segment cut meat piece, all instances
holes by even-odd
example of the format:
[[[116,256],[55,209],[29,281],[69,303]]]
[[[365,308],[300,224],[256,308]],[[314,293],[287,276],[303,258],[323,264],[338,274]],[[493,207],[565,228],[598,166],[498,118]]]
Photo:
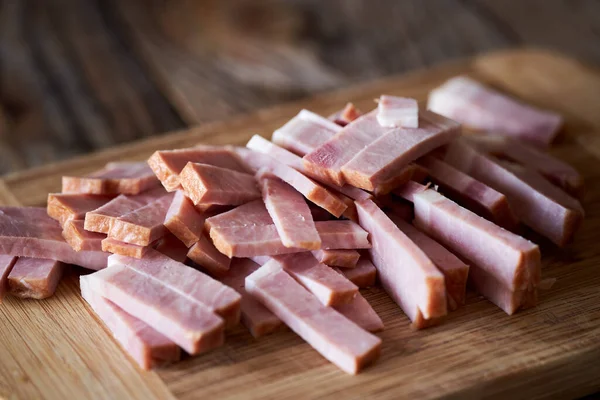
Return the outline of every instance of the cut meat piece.
[[[378,108],[377,119],[380,125],[387,127],[394,127],[415,128],[419,128],[419,109],[417,101],[411,98],[407,98],[385,95],[381,95],[378,101]]]
[[[479,153],[474,149],[458,140],[448,147],[444,160],[456,168],[470,175],[506,195],[513,211],[526,224],[534,230],[560,246],[566,245],[572,238],[582,221],[583,217],[583,210],[578,202],[551,184],[534,172],[501,165],[493,160]]]
[[[84,177],[77,177],[63,176],[62,181],[62,193],[83,193],[101,195],[113,195],[124,194],[135,195],[160,185],[160,183],[152,171],[146,163],[140,162],[114,162],[108,164],[102,169]]]
[[[365,288],[369,287],[374,286],[376,281],[377,271],[375,267],[371,261],[365,258],[361,258],[358,262],[355,268],[348,269],[343,267],[342,269],[335,267],[334,269],[338,272],[342,274],[353,283],[360,288]]]
[[[312,293],[326,306],[330,306],[350,303],[358,292],[358,287],[351,282],[342,275],[338,274],[329,267],[320,263],[310,252],[304,252],[280,256],[276,256],[272,258],[280,263],[284,270]]]
[[[440,186],[441,192],[448,197],[458,203],[479,215],[509,230],[515,230],[520,222],[511,209],[508,201],[505,195],[464,173],[441,160],[431,156],[426,156],[419,161],[419,164],[427,168],[429,174],[434,183]]]
[[[267,226],[274,225],[273,221],[268,212],[262,200],[256,200],[237,207],[227,212],[216,215],[206,219],[205,224],[206,228],[210,230],[214,228],[224,228],[262,226]]]
[[[315,223],[322,241],[322,249],[365,249],[372,248],[368,238],[368,232],[364,230],[361,226],[351,221],[334,220],[330,221],[320,221]]]
[[[86,286],[92,291],[112,302],[129,314],[143,321],[180,346],[190,354],[198,354],[222,345],[224,341],[224,326],[223,319],[212,313],[206,306],[194,301],[189,297],[170,289],[159,281],[125,266],[116,263],[103,270],[86,276],[80,276],[81,286]]]
[[[538,109],[501,94],[467,77],[462,76],[451,79],[440,87],[430,92],[427,108],[433,111],[446,116],[475,129],[499,133],[532,143],[537,146],[546,147],[553,141],[563,122],[562,117],[555,113]]]
[[[381,319],[365,298],[359,293],[358,293],[350,303],[334,306],[335,310],[362,328],[370,332],[376,332],[384,330],[384,325]]]
[[[186,256],[211,274],[219,276],[227,272],[230,267],[231,259],[220,252],[209,239],[204,236],[202,236],[197,243],[192,246]]]
[[[102,240],[106,238],[106,235],[88,231],[84,229],[84,220],[69,220],[64,224],[62,233],[63,237],[70,246],[76,251],[86,250],[93,251],[102,251]]]
[[[394,216],[389,217],[403,233],[407,236],[429,257],[444,276],[446,288],[446,295],[449,309],[454,310],[465,303],[466,288],[469,271],[469,266],[463,262],[441,245],[420,231],[412,225]]]
[[[448,143],[460,135],[460,125],[455,122],[444,117],[428,111],[421,111],[419,117],[419,128],[395,128],[382,135],[363,149],[357,154],[353,154],[351,159],[341,167],[344,182],[371,191],[378,189],[378,192],[385,193],[405,182],[411,178],[412,170],[408,176],[405,167],[411,162],[437,148]]]
[[[260,198],[260,192],[257,187],[256,182],[253,176],[248,174],[205,164],[190,163],[186,165],[181,172],[180,177],[181,184],[187,197],[195,204],[239,205]]]
[[[344,268],[355,268],[360,257],[360,253],[356,250],[338,249],[333,249],[327,250],[321,249],[312,252],[313,256],[320,262],[329,266],[338,266]]]
[[[310,250],[321,248],[321,240],[317,231],[309,208],[301,194],[289,185],[277,179],[265,177],[261,180],[260,184],[264,203],[276,227],[282,242],[286,247],[293,247]]]
[[[166,195],[161,198],[120,217],[113,221],[107,237],[123,242],[143,246],[147,246],[164,236],[166,232],[166,228],[163,224],[167,212],[172,201],[173,195]]]
[[[172,150],[161,150],[157,151],[149,158],[148,163],[167,191],[171,192],[181,188],[179,175],[188,162],[207,164],[240,172],[247,172],[243,164],[234,153],[229,146],[214,146],[201,145],[191,148]]]
[[[179,360],[181,355],[179,346],[144,322],[127,313],[113,303],[89,289],[86,280],[81,280],[81,294],[98,317],[106,326],[120,345],[142,369],[147,370]]]
[[[342,200],[347,207],[342,216],[343,217],[354,222],[358,222],[358,218],[355,203],[354,205],[354,200],[344,195],[339,193],[335,193],[336,196]]]
[[[8,291],[11,295],[23,298],[44,299],[53,295],[63,274],[64,266],[61,262],[53,260],[19,257],[8,276]]]
[[[4,255],[0,255],[0,305],[8,288],[8,277],[14,265],[17,260],[17,257],[10,256]]]
[[[102,251],[140,259],[144,257],[147,253],[151,246],[142,246],[128,243],[124,242],[111,238],[106,238],[101,241]]]
[[[343,109],[329,116],[328,119],[334,122],[342,127],[346,126],[347,124],[353,121],[363,114],[355,107],[353,103],[349,102]]]
[[[257,338],[268,334],[280,329],[283,325],[282,321],[251,295],[246,292],[245,287],[245,278],[259,268],[259,265],[248,259],[233,259],[232,266],[225,275],[220,278],[221,282],[233,288],[241,294],[241,323],[249,330],[253,337]]]
[[[364,367],[378,358],[380,353],[381,339],[365,331],[333,309],[323,305],[311,294],[286,273],[276,261],[270,261],[246,278],[245,285],[246,290],[268,308],[296,333],[306,341],[327,359],[349,374],[356,374]]]
[[[109,269],[114,265],[124,265],[141,275],[150,278],[171,290],[182,295],[216,313],[224,319],[227,327],[235,326],[239,322],[240,312],[240,296],[237,292],[199,271],[171,259],[151,248],[142,260],[113,254],[109,259]]]
[[[161,253],[178,262],[185,263],[189,249],[178,238],[168,232],[164,237],[159,240],[155,248],[155,250]]]
[[[47,203],[47,212],[50,217],[56,220],[64,227],[65,222],[69,220],[83,220],[87,212],[94,210],[102,206],[112,199],[107,196],[100,196],[84,194],[73,194],[49,193]]]
[[[175,194],[165,217],[164,226],[174,235],[189,248],[200,240],[204,228],[205,216],[196,209],[191,201],[184,195],[183,191],[179,190]]]
[[[62,230],[58,222],[48,216],[45,208],[29,207],[0,207],[0,254],[23,257],[50,259],[78,265],[89,269],[98,270],[106,267],[108,254],[96,251],[74,251],[62,236]]]
[[[294,117],[283,126],[275,131],[272,136],[272,141],[276,144],[299,155],[304,155],[328,140],[341,130],[341,127],[333,122],[307,110],[301,110],[299,114]]]
[[[372,245],[370,252],[371,259],[377,270],[379,278],[385,290],[390,296],[403,310],[417,328],[424,327],[418,324],[420,313],[426,321],[447,315],[447,303],[444,277],[424,252],[403,233],[397,227],[371,200],[356,202],[361,226],[369,232]]]
[[[121,216],[129,213],[141,207],[145,204],[135,199],[122,195],[115,198],[97,209],[87,212],[85,216],[85,221],[84,228],[89,231],[108,234],[112,225],[117,218]]]

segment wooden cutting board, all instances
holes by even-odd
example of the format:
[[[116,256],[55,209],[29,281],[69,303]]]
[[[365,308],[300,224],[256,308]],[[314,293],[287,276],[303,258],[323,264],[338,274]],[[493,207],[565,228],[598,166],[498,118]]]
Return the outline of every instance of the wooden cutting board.
[[[154,150],[183,147],[198,143],[243,144],[254,132],[267,136],[304,107],[327,116],[350,100],[366,111],[374,106],[373,99],[384,93],[415,97],[423,102],[431,89],[455,74],[469,74],[536,105],[559,111],[566,116],[566,132],[553,152],[584,173],[589,191],[585,200],[586,220],[574,243],[561,251],[543,241],[544,276],[558,278],[552,289],[541,293],[538,307],[509,317],[487,301],[471,293],[466,306],[450,314],[443,325],[421,331],[410,330],[408,320],[383,291],[375,287],[364,292],[386,325],[381,360],[357,376],[348,376],[329,363],[289,330],[256,341],[241,328],[230,334],[225,347],[153,372],[141,372],[123,353],[98,321],[92,316],[78,293],[77,270],[66,278],[53,298],[43,301],[20,301],[9,297],[0,307],[0,398],[141,398],[148,399],[183,398],[329,398],[360,399],[429,398],[437,396],[515,398],[580,396],[600,389],[600,180],[600,72],[558,55],[526,49],[490,54],[399,77],[382,80],[217,123],[167,135],[5,177],[0,182],[0,204],[44,205],[47,193],[59,190],[61,174],[85,174],[111,160],[144,159]]]

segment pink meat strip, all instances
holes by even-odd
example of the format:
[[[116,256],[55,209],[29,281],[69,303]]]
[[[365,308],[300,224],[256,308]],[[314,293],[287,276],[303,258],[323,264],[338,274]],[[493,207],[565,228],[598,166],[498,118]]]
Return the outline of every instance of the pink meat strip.
[[[235,258],[232,263],[232,268],[229,269],[226,274],[220,277],[220,281],[239,292],[241,296],[241,322],[250,332],[254,338],[261,337],[271,333],[281,328],[283,324],[280,319],[276,316],[245,290],[245,278],[259,268],[259,265],[248,259],[239,259]]]
[[[134,244],[127,243],[117,240],[110,238],[106,238],[101,241],[101,247],[102,251],[110,253],[115,254],[131,257],[139,259],[143,258],[152,247],[150,246],[142,246]]]
[[[86,280],[81,280],[81,293],[83,297],[97,316],[106,326],[120,345],[142,369],[146,370],[180,360],[181,355],[180,347],[172,341],[139,319],[127,313],[113,303],[89,289]]]
[[[334,220],[329,221],[320,221],[315,223],[322,241],[322,249],[367,249],[372,247],[368,237],[368,232],[363,229],[360,225],[352,221]]]
[[[102,196],[83,194],[73,194],[49,193],[47,203],[47,212],[50,217],[58,221],[63,228],[66,222],[70,220],[83,220],[87,212],[97,209],[112,199],[107,196]]]
[[[360,257],[360,253],[355,250],[339,249],[333,249],[327,250],[321,249],[312,252],[313,256],[321,263],[325,264],[329,266],[336,266],[344,268],[355,268]]]
[[[240,172],[247,172],[243,164],[234,153],[229,146],[216,146],[198,145],[200,146],[190,148],[173,150],[161,150],[157,151],[149,158],[148,163],[151,168],[154,172],[167,191],[171,192],[181,188],[179,175],[188,162],[207,164]]]
[[[434,183],[440,186],[441,192],[448,197],[466,208],[508,230],[515,230],[520,222],[511,209],[508,200],[505,195],[501,193],[448,164],[443,161],[432,156],[426,156],[419,161],[419,164],[425,167]]]
[[[433,111],[464,124],[474,129],[498,133],[518,139],[527,141],[539,147],[546,147],[552,142],[563,123],[562,117],[555,113],[538,109],[501,94],[467,77],[461,76],[451,79],[441,86],[430,93],[427,108]]]
[[[277,229],[277,231],[284,246],[289,247],[301,248],[309,250],[319,249],[321,246],[321,241],[313,220],[311,212],[302,195],[293,188],[284,182],[276,178],[270,178],[266,177],[260,180],[260,185],[265,205]]]
[[[286,273],[276,261],[270,261],[246,278],[245,285],[246,290],[263,304],[295,332],[326,358],[348,374],[356,374],[364,367],[377,359],[380,353],[381,339],[367,332],[331,308],[323,305],[311,294]]]
[[[224,340],[224,321],[205,306],[180,293],[173,290],[147,275],[142,274],[124,265],[115,264],[110,267],[92,274],[79,277],[82,286],[110,301],[127,313],[139,319],[180,346],[187,352],[193,355],[210,350],[223,344]]]
[[[210,311],[214,312],[224,319],[227,327],[235,326],[239,322],[240,312],[240,297],[238,293],[198,270],[191,268],[164,255],[151,248],[142,260],[113,254],[109,259],[109,269],[114,265],[123,265],[139,274],[154,280],[170,290],[188,298],[195,303],[201,304]]]
[[[436,192],[416,183],[410,183],[405,186],[403,196],[414,202],[415,212],[415,226],[454,253],[470,263],[470,276],[483,276],[479,269],[501,286],[504,291],[516,292],[521,291],[535,291],[541,276],[541,258],[538,246],[463,208]],[[510,315],[525,305],[517,302],[509,305],[495,301],[497,289],[486,279],[475,286],[477,290]]]
[[[17,257],[4,255],[0,255],[0,305],[8,288],[8,277],[14,265],[17,260]]]
[[[63,226],[62,236],[69,245],[76,251],[86,250],[91,251],[102,251],[102,240],[106,238],[106,235],[88,231],[84,229],[84,220],[68,220]]]
[[[415,128],[419,128],[419,109],[417,101],[411,98],[407,98],[385,95],[381,95],[378,101],[378,108],[377,119],[380,125],[386,127],[394,127]]]
[[[349,102],[343,109],[329,116],[328,119],[334,122],[340,126],[343,127],[349,123],[353,121],[363,114],[355,107],[353,103]]]
[[[328,140],[341,130],[341,127],[329,120],[307,110],[301,110],[299,114],[294,117],[283,126],[275,131],[272,136],[272,142],[290,151],[299,155],[306,154],[316,147]]]
[[[369,332],[376,332],[384,330],[384,325],[381,319],[365,298],[359,293],[358,293],[350,303],[334,306],[334,309],[351,321],[355,323],[355,324]]]
[[[182,190],[176,191],[165,218],[164,225],[167,229],[189,248],[200,240],[204,228],[205,216],[195,208],[192,202],[184,195]]]
[[[248,174],[213,166],[206,164],[198,164],[189,162],[181,172],[180,176],[181,184],[187,197],[195,204],[239,205],[260,198],[260,192],[257,187],[256,182],[253,176]]]
[[[560,246],[566,245],[571,239],[583,220],[583,210],[579,202],[551,184],[537,173],[520,168],[502,165],[483,155],[464,143],[457,141],[448,147],[444,160],[456,168],[502,193],[507,197],[512,209],[519,218],[534,230]]]
[[[361,258],[358,262],[355,268],[351,268],[351,269],[334,267],[335,270],[343,275],[357,286],[360,288],[365,288],[370,287],[375,285],[377,273],[377,270],[371,261],[365,258]]]
[[[115,195],[122,194],[135,195],[143,192],[160,185],[160,183],[152,171],[145,162],[114,162],[108,164],[102,169],[84,177],[77,177],[63,176],[62,181],[62,193],[82,193],[100,195]]]
[[[447,315],[447,303],[444,277],[425,253],[404,234],[371,200],[357,202],[360,225],[370,233],[372,247],[369,251],[371,259],[377,270],[379,278],[385,290],[411,320],[417,329],[423,327],[421,320],[430,320]]]
[[[219,251],[214,245],[211,240],[204,236],[201,237],[189,250],[186,256],[212,275],[220,276],[227,272],[230,269],[231,259]]]
[[[71,264],[75,264],[89,269],[98,270],[106,267],[108,254],[97,251],[74,251],[62,236],[62,230],[58,222],[48,216],[45,208],[29,207],[0,207],[0,254],[23,257],[39,258],[56,260]]]
[[[44,299],[52,296],[55,292],[64,270],[64,264],[54,260],[19,257],[8,276],[8,291],[11,295],[22,298]]]
[[[188,247],[183,244],[178,238],[168,232],[163,238],[159,239],[156,245],[155,250],[163,254],[176,261],[183,263],[187,260]]]
[[[420,231],[412,225],[393,215],[389,217],[403,233],[411,240],[429,257],[444,276],[446,287],[446,294],[449,309],[454,310],[464,304],[465,300],[467,280],[469,272],[469,266],[463,262],[441,245]]]

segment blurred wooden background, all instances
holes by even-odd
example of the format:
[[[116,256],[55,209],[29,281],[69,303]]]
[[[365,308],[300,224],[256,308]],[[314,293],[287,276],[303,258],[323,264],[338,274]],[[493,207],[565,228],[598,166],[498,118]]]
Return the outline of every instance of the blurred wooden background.
[[[0,0],[0,174],[33,166],[206,121],[224,119],[232,115],[327,90],[435,64],[442,61],[511,46],[535,46],[561,51],[590,63],[600,64],[600,0],[194,0]]]

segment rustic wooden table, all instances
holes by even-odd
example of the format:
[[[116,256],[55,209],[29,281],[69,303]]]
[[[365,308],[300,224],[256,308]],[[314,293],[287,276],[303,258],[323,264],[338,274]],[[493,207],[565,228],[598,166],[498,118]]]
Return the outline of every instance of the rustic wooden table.
[[[600,2],[596,0],[327,0],[231,0],[226,2],[217,0],[103,0],[0,0],[0,174],[207,121],[225,119],[232,115],[327,90],[486,51],[503,47],[527,45],[556,49],[592,63],[600,64]]]

